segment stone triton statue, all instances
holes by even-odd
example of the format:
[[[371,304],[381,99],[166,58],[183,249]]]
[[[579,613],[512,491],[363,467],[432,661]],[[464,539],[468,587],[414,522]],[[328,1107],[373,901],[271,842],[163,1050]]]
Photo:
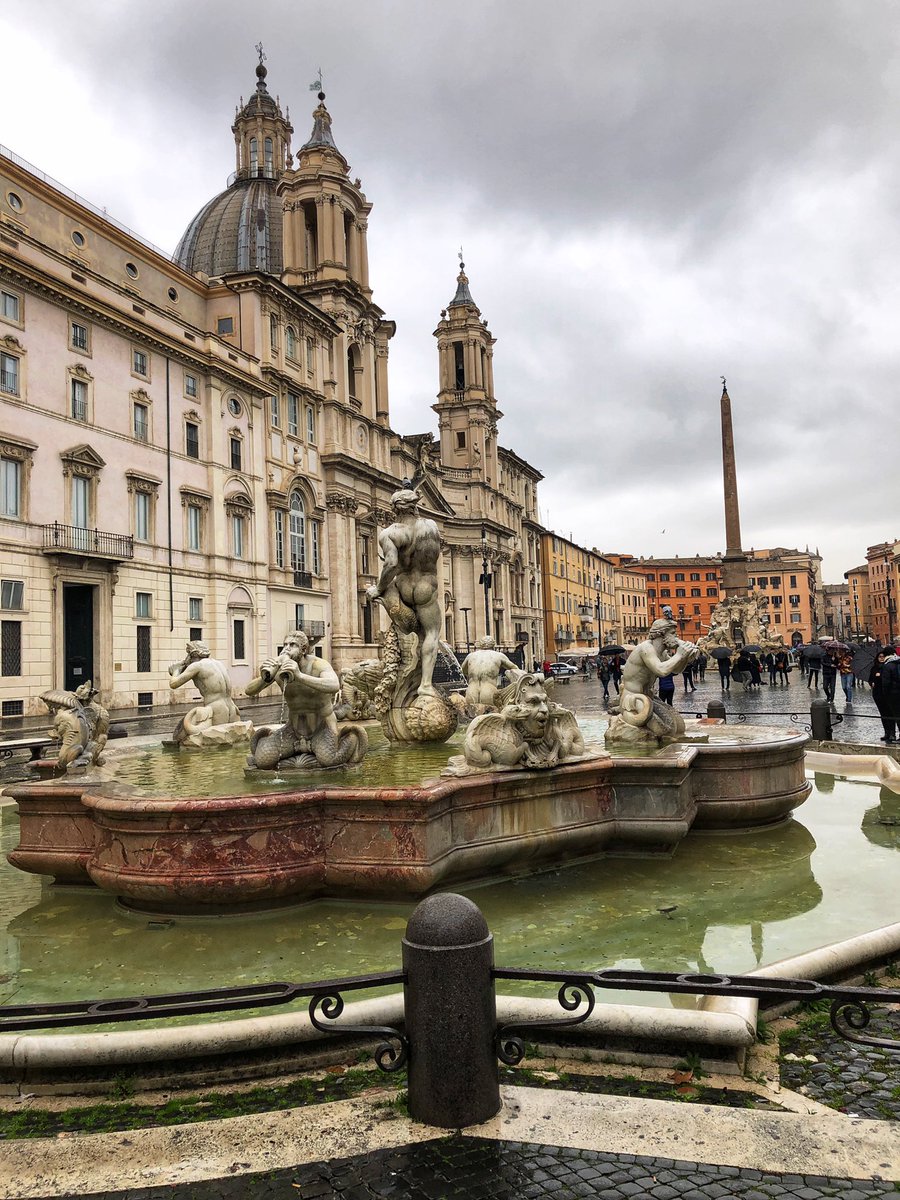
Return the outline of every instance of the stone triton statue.
[[[173,691],[191,682],[201,694],[202,704],[190,709],[177,724],[171,740],[177,745],[196,745],[232,744],[248,739],[251,727],[251,722],[241,722],[240,714],[232,698],[231,683],[224,664],[211,656],[210,646],[201,641],[191,641],[186,644],[186,655],[180,662],[171,664],[169,668],[169,686]]]
[[[356,725],[339,726],[334,711],[334,700],[340,689],[340,680],[330,664],[310,653],[310,643],[305,633],[299,630],[288,634],[280,656],[262,661],[258,674],[246,687],[247,694],[253,697],[274,683],[282,690],[288,719],[282,726],[257,728],[252,737],[248,766],[268,770],[341,766],[361,762],[368,749],[368,738],[364,728]]]
[[[56,767],[60,770],[81,771],[102,762],[101,754],[107,740],[109,725],[109,713],[95,699],[98,693],[89,679],[74,691],[51,691],[43,693],[40,698],[48,708],[53,719],[53,735],[60,741]]]
[[[680,736],[685,730],[684,719],[676,710],[652,695],[657,679],[681,672],[687,664],[699,657],[700,650],[691,643],[682,641],[677,637],[675,620],[665,616],[653,622],[647,639],[636,646],[629,655],[623,668],[619,695],[610,707],[611,720],[604,739],[607,747],[617,744],[659,746]]]
[[[444,742],[457,727],[457,712],[436,689],[433,681],[444,617],[439,588],[440,535],[435,521],[418,514],[419,494],[413,487],[405,487],[393,494],[391,501],[395,520],[378,538],[383,562],[378,581],[367,589],[368,598],[382,603],[392,623],[383,645],[383,671],[374,693],[375,709],[387,737],[394,742]]]
[[[466,704],[477,711],[484,712],[496,706],[501,674],[505,669],[509,674],[510,683],[523,674],[519,667],[503,653],[496,649],[496,643],[493,637],[485,636],[478,639],[475,644],[475,650],[468,654],[460,666],[468,684],[465,695]]]

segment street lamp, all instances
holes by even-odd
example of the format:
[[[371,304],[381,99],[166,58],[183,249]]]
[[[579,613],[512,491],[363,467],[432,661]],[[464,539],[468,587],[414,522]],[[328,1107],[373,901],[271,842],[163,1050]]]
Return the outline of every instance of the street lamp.
[[[492,584],[492,575],[489,571],[487,533],[486,525],[481,526],[482,572],[478,583],[483,586],[484,592],[485,634],[490,636],[491,630],[490,607],[490,591]]]
[[[594,583],[596,594],[596,616],[598,627],[598,650],[602,645],[603,641],[602,628],[601,588],[601,576],[598,571],[595,575]]]
[[[469,620],[468,615],[471,610],[471,607],[461,607],[461,611],[464,616],[466,648],[468,654],[471,650],[471,643],[469,633]]]

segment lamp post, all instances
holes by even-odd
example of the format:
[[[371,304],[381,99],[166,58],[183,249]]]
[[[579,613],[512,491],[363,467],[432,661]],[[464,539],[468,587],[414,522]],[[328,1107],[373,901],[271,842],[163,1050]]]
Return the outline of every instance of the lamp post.
[[[487,534],[486,525],[481,525],[482,571],[479,581],[484,590],[485,634],[491,635],[490,604],[490,591],[492,583],[492,575],[489,571]]]
[[[471,643],[469,633],[469,620],[468,615],[471,610],[471,607],[461,607],[461,611],[464,616],[465,630],[466,650],[468,654],[471,650]]]
[[[602,646],[603,642],[602,627],[602,617],[601,576],[598,570],[595,574],[594,584],[596,595],[596,601],[595,605],[598,628],[598,651]]]
[[[885,580],[888,633],[888,643],[893,645],[894,639],[894,623],[895,609],[894,602],[892,598],[893,582],[890,574],[888,573]],[[889,562],[888,571],[891,565]]]

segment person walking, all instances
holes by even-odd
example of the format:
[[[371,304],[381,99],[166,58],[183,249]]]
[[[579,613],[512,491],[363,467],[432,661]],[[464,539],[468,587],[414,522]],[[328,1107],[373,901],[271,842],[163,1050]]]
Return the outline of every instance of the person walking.
[[[732,669],[732,676],[736,681],[741,682],[746,690],[750,689],[752,685],[752,679],[749,654],[745,649],[741,649]]]
[[[835,693],[837,673],[838,669],[836,659],[832,653],[828,653],[821,661],[821,670],[823,691],[825,699],[831,704],[833,704]]]
[[[881,671],[880,687],[882,704],[880,710],[885,732],[884,741],[888,744],[898,743],[898,731],[900,731],[900,644],[893,646],[893,653],[888,649]]]
[[[708,662],[708,657],[705,652],[702,651],[696,663],[696,669],[700,683],[704,682],[706,670]]]
[[[717,659],[717,663],[720,676],[720,681],[722,690],[730,691],[731,665],[730,657],[723,656]]]
[[[751,687],[758,689],[761,685],[761,673],[760,662],[755,653],[749,653],[749,667],[751,679]]]
[[[615,655],[612,660],[610,667],[611,680],[615,689],[617,695],[619,694],[622,671],[621,656]]]
[[[685,694],[689,691],[696,691],[696,687],[693,680],[694,670],[694,663],[688,663],[683,670],[683,682]]]
[[[769,650],[763,657],[762,664],[768,672],[769,677],[768,682],[770,686],[774,686],[776,682],[777,669],[775,655]]]
[[[882,694],[882,672],[887,655],[882,649],[877,655],[870,672],[868,680],[872,690],[872,696],[883,724],[884,732],[880,740],[886,742],[891,742],[896,735],[893,723],[886,716]]]
[[[806,659],[804,654],[801,652],[801,673],[803,670],[803,664],[805,660],[807,671],[807,686],[808,690],[814,686],[817,691],[819,686],[820,667],[822,660],[818,657],[814,657],[810,659]]]
[[[845,651],[838,654],[837,666],[840,677],[841,685],[844,691],[847,707],[853,703],[854,676],[852,661],[852,657],[849,652]]]
[[[609,700],[609,686],[611,678],[611,673],[609,663],[604,655],[598,661],[598,678],[603,688],[603,698]]]
[[[658,686],[659,698],[665,703],[672,706],[674,697],[675,689],[674,677],[671,675],[660,677]]]

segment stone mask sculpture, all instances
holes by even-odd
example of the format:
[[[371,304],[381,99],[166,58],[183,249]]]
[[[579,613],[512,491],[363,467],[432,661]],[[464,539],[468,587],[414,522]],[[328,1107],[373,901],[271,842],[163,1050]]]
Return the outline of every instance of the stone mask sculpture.
[[[444,771],[444,775],[463,775],[499,769],[547,769],[585,756],[584,740],[573,713],[552,701],[548,696],[542,675],[521,673],[518,678],[497,694],[500,712],[484,714],[475,718],[467,728],[463,756],[453,756]]]
[[[334,710],[334,701],[340,690],[340,680],[330,664],[310,653],[310,643],[305,633],[299,630],[287,635],[281,655],[262,661],[258,675],[247,686],[247,694],[252,697],[274,684],[282,690],[288,720],[279,727],[262,727],[253,732],[248,766],[268,770],[295,768],[333,767],[360,762],[368,751],[368,738],[364,728],[356,725],[339,727]]]

